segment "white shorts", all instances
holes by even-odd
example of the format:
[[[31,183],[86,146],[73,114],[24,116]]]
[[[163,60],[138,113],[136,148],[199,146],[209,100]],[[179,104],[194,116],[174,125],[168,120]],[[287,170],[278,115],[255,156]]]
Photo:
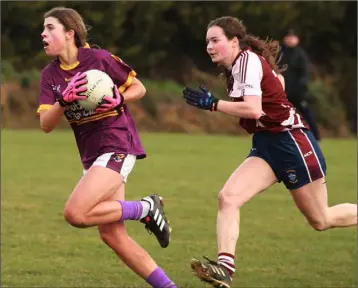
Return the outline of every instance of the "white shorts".
[[[124,178],[124,182],[126,182],[129,175],[133,168],[136,161],[136,156],[131,154],[127,154],[112,152],[108,153],[105,153],[98,157],[92,165],[93,166],[100,166],[109,168],[117,172]],[[83,175],[85,175],[86,174],[88,170],[84,169],[83,171]]]

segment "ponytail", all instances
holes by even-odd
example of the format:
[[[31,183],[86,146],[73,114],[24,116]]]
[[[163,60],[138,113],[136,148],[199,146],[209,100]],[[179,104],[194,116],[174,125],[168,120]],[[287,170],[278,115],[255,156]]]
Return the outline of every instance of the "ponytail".
[[[279,54],[280,50],[280,45],[278,41],[266,39],[267,40],[262,40],[258,37],[254,36],[255,35],[246,34],[242,40],[240,40],[240,48],[243,49],[248,48],[246,47],[251,47],[252,51],[264,57],[269,64],[276,73],[280,73],[283,71],[277,65],[277,58]]]

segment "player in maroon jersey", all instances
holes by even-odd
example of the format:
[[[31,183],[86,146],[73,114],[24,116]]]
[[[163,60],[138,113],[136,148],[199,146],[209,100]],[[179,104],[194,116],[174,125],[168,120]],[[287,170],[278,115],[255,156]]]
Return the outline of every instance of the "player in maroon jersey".
[[[41,34],[46,54],[56,58],[42,71],[41,80],[40,103],[38,110],[41,127],[47,134],[54,129],[64,114],[73,130],[85,174],[74,189],[65,206],[64,217],[72,225],[79,228],[97,226],[102,240],[116,252],[125,264],[144,279],[153,287],[160,288],[177,287],[143,248],[127,235],[124,220],[140,220],[157,238],[162,247],[168,247],[170,239],[170,228],[164,213],[160,195],[150,195],[139,201],[125,201],[125,184],[136,160],[146,157],[133,120],[126,103],[140,99],[145,95],[145,87],[137,78],[132,68],[117,57],[105,50],[89,48],[86,42],[86,30],[81,16],[73,9],[57,7],[44,14],[44,30]],[[91,69],[98,69],[107,73],[115,81],[114,98],[106,97],[101,106],[92,111],[86,111],[75,101],[85,98],[78,93],[86,91],[86,76],[84,72]]]
[[[219,208],[217,220],[218,261],[203,262],[194,258],[191,263],[192,270],[200,279],[210,283],[215,287],[230,287],[235,269],[234,261],[236,244],[239,236],[239,210],[245,203],[277,182],[283,182],[292,195],[297,206],[314,229],[320,231],[331,228],[357,225],[357,205],[348,203],[329,207],[327,200],[327,190],[325,180],[326,164],[321,151],[308,127],[288,100],[284,91],[284,83],[280,83],[278,67],[274,64],[279,45],[276,41],[266,42],[246,33],[246,28],[238,19],[231,17],[221,17],[209,23],[206,37],[207,51],[213,62],[224,68],[227,80],[227,93],[230,101],[218,100],[206,88],[201,86],[199,91],[188,87],[182,92],[187,103],[199,108],[212,111],[218,111],[241,118],[239,123],[249,134],[253,133],[252,148],[247,158],[233,173],[219,193]]]

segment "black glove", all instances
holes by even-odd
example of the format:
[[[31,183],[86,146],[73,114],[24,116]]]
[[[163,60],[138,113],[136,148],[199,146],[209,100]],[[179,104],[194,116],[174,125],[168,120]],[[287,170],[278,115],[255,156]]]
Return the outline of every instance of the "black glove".
[[[205,87],[201,85],[200,87],[199,87],[201,91],[197,91],[191,88],[187,87],[183,90],[183,95],[186,100],[186,103],[195,107],[206,110],[215,111],[217,110],[217,105],[219,100],[213,96],[209,90]]]

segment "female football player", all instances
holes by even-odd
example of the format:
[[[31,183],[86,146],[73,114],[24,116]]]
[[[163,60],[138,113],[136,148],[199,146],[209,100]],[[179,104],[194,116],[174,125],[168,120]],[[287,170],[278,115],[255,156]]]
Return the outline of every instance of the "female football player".
[[[275,64],[275,59],[280,45],[276,42],[262,41],[246,32],[246,28],[238,19],[231,17],[221,17],[209,23],[206,35],[207,51],[213,62],[224,68],[227,79],[227,91],[230,101],[218,100],[202,85],[199,90],[187,88],[182,92],[187,103],[201,109],[220,112],[239,117],[241,126],[249,133],[253,133],[252,148],[246,160],[234,171],[218,194],[219,207],[217,222],[218,261],[203,262],[197,259],[192,259],[191,266],[194,273],[202,280],[210,283],[215,287],[230,287],[235,269],[234,259],[236,245],[239,234],[239,212],[241,207],[256,195],[264,191],[277,182],[283,182],[291,194],[298,208],[306,218],[308,222],[315,230],[320,231],[336,227],[352,226],[357,224],[357,205],[347,203],[329,207],[327,201],[327,189],[325,180],[326,166],[322,152],[307,126],[288,100],[278,76],[280,72]]]
[[[162,288],[177,287],[147,253],[127,234],[124,220],[139,220],[145,224],[145,228],[154,233],[162,247],[168,247],[170,239],[170,228],[163,210],[161,198],[157,195],[150,195],[139,201],[125,201],[125,184],[136,160],[147,156],[142,146],[133,119],[125,103],[141,99],[146,93],[145,87],[136,77],[136,72],[119,58],[105,50],[89,48],[86,42],[87,32],[81,16],[73,9],[57,7],[44,14],[44,28],[41,35],[46,54],[55,58],[42,72],[41,80],[40,103],[38,110],[42,130],[48,134],[54,129],[64,114],[72,127],[84,169],[84,174],[70,196],[65,206],[64,217],[74,227],[82,228],[97,226],[101,237],[106,244],[113,249],[127,266],[144,279],[153,287]],[[115,97],[104,97],[105,101],[94,111],[85,111],[75,100],[85,99],[79,93],[86,91],[86,76],[84,72],[91,69],[98,69],[107,73],[115,82],[114,93]]]

